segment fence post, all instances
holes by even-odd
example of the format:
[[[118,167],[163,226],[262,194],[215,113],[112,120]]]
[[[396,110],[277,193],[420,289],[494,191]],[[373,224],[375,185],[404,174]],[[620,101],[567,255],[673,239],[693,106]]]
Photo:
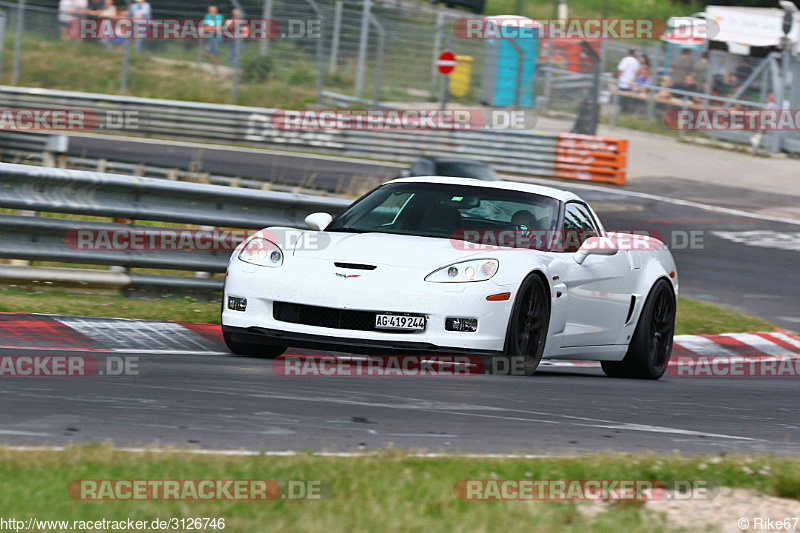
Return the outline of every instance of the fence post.
[[[121,70],[120,85],[120,93],[124,95],[127,91],[128,85],[128,81],[130,58],[130,40],[126,39],[123,45],[123,54]]]
[[[119,92],[123,94],[127,93],[130,61],[130,39],[125,39],[123,46],[123,53],[121,69],[120,84],[120,88]],[[125,0],[126,7],[130,8],[130,0]]]
[[[361,24],[361,31],[358,54],[358,59],[356,76],[354,94],[355,98],[360,98],[362,93],[363,87],[369,30],[369,19],[371,11],[371,0],[364,0]]]
[[[343,5],[342,0],[338,0],[335,5],[334,18],[332,34],[332,38],[330,56],[329,73],[333,75],[337,69],[341,24],[341,20]]]
[[[545,75],[543,94],[543,103],[541,107],[542,111],[546,111],[548,108],[551,94],[552,72],[550,66],[550,58],[552,50],[552,43],[549,43],[549,45],[546,49],[545,54],[545,58],[543,66]]]
[[[437,84],[440,80],[440,78],[436,64],[438,57],[441,52],[441,44],[444,19],[444,13],[441,11],[437,11],[436,17],[435,34],[433,49],[433,53],[431,65],[431,94],[435,94],[437,88]]]
[[[240,73],[241,56],[246,42],[235,39],[228,44],[228,54],[234,56],[227,58],[233,69],[231,83],[231,92],[232,102],[235,104],[238,98]],[[233,7],[239,11],[241,17],[246,18],[247,16],[241,4],[238,0],[232,0]]]
[[[613,127],[615,124],[617,112],[617,108],[619,100],[618,93],[616,85],[614,85],[611,96],[611,113],[609,117],[609,125]]]
[[[599,118],[600,93],[600,89],[602,74],[602,70],[601,58],[594,50],[587,41],[582,41],[581,44],[585,53],[591,57],[594,62],[594,66],[592,86],[590,90],[590,97],[592,104],[591,117],[591,125],[587,132],[592,135],[596,135]]]
[[[18,85],[20,69],[22,35],[24,31],[24,22],[25,0],[18,0],[17,7],[16,29],[14,55],[13,62],[11,84],[14,85]]]
[[[380,101],[382,77],[382,71],[384,55],[384,50],[386,34],[382,26],[374,15],[370,15],[370,20],[377,30],[378,36],[378,44],[376,62],[375,82],[373,99],[375,107],[377,107]]]
[[[316,102],[319,104],[322,100],[322,93],[324,69],[324,62],[322,44],[321,25],[323,18],[323,12],[315,0],[305,0],[311,7],[317,16],[320,23],[320,34],[316,36]],[[306,34],[308,34],[308,29],[306,29]]]
[[[652,79],[649,85],[658,86],[658,72],[660,68],[661,50],[659,43],[654,43],[652,54],[653,58],[652,62],[651,77]],[[648,87],[648,100],[646,110],[646,119],[650,121],[654,120],[656,90]]]
[[[264,0],[263,11],[262,10],[263,18],[267,20],[272,18],[272,14],[273,0]],[[269,39],[262,39],[259,44],[259,53],[262,57],[268,55]]]
[[[6,25],[6,11],[0,11],[0,80],[2,77],[2,70],[3,62],[4,48]]]

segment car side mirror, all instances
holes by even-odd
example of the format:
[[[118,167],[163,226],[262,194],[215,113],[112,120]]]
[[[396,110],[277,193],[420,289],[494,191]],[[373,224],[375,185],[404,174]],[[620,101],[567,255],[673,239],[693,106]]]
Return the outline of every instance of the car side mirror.
[[[317,212],[309,215],[305,218],[305,222],[308,227],[313,230],[320,231],[324,230],[332,221],[333,217],[329,214],[325,212]]]
[[[606,237],[588,237],[582,244],[579,250],[573,255],[574,259],[578,264],[582,265],[586,258],[590,255],[599,255],[608,256],[615,255],[618,251],[618,246],[614,241]]]

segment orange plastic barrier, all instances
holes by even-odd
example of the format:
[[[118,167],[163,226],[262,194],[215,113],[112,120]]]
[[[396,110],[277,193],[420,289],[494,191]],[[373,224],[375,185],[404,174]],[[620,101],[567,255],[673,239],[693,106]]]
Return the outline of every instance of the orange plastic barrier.
[[[561,133],[557,134],[554,176],[558,178],[575,179],[624,185],[625,181],[628,141],[626,140],[579,134]]]

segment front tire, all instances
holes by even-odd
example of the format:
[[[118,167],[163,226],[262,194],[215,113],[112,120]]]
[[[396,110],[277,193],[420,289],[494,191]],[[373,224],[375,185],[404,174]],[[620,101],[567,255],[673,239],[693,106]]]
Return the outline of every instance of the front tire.
[[[506,361],[512,373],[520,366],[527,377],[534,374],[543,356],[548,333],[550,314],[550,302],[547,289],[544,283],[538,275],[532,273],[524,280],[519,289],[511,315],[504,352]]]
[[[281,355],[287,350],[287,346],[283,345],[266,345],[243,343],[233,340],[231,334],[223,330],[223,338],[226,345],[231,352],[237,355],[272,359]]]
[[[664,375],[671,355],[676,309],[675,297],[671,284],[662,278],[652,288],[647,298],[625,358],[621,361],[604,361],[600,363],[605,374],[610,377],[618,377],[656,380]]]

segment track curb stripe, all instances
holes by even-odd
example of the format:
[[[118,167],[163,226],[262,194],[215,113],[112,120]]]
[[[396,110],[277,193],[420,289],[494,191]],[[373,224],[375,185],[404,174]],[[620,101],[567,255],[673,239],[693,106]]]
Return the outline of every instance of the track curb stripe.
[[[0,313],[0,348],[26,350],[87,350],[101,352],[135,352],[156,354],[199,354],[218,355],[227,353],[218,324],[168,322],[107,318],[56,316],[58,315]],[[784,332],[754,332],[713,335],[678,335],[674,337],[673,355],[685,362],[687,358],[695,359],[706,358],[744,359],[763,358],[800,358],[800,337]],[[544,360],[542,364],[546,367],[596,367],[598,363],[590,361]]]

